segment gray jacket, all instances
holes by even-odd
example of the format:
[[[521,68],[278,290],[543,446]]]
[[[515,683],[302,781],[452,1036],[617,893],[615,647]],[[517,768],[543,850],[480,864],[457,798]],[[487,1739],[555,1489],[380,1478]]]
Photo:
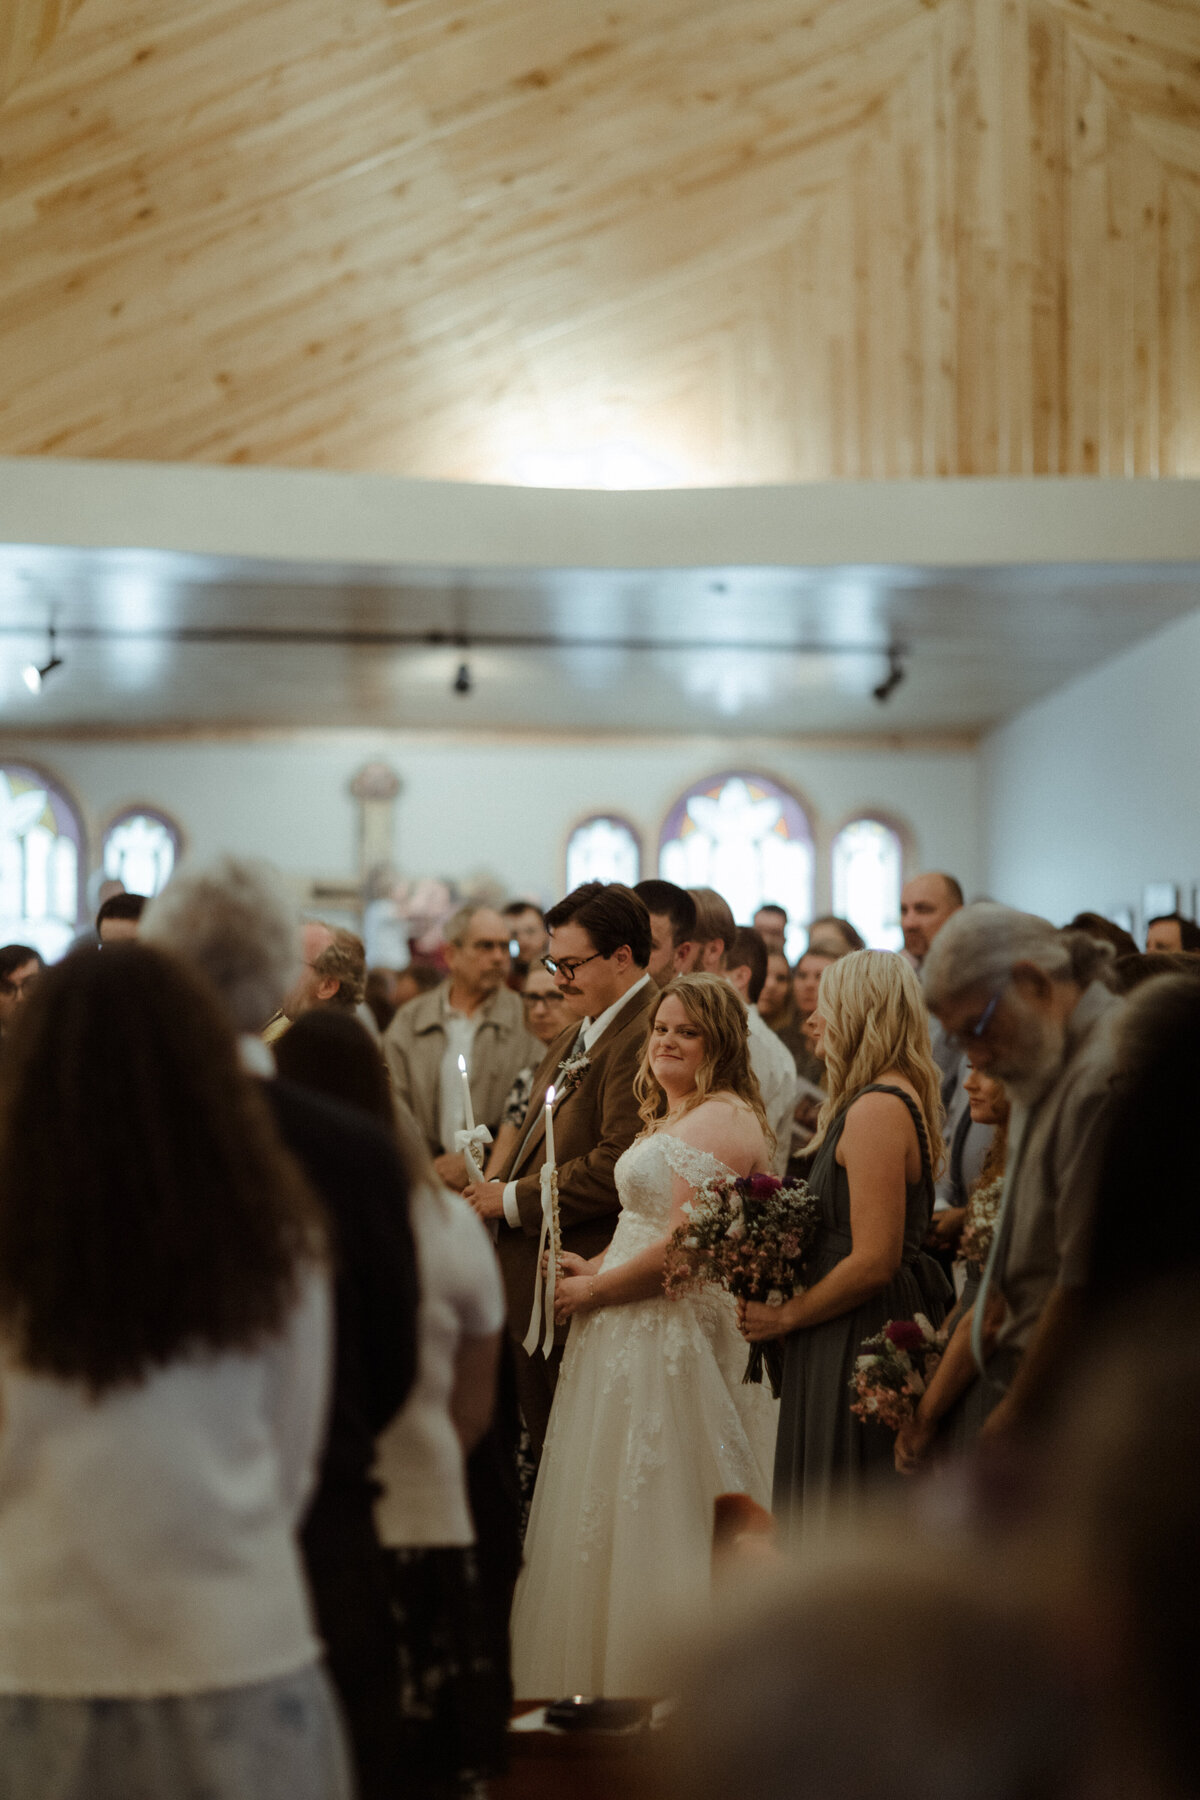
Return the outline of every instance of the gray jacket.
[[[445,1047],[444,1011],[450,983],[446,981],[436,989],[416,997],[398,1010],[384,1035],[383,1046],[396,1098],[412,1113],[434,1156],[454,1147],[440,1143],[440,1080]],[[469,1072],[475,1119],[497,1132],[507,1095],[519,1070],[540,1063],[545,1047],[526,1030],[520,997],[505,985],[484,1002],[478,1014]]]

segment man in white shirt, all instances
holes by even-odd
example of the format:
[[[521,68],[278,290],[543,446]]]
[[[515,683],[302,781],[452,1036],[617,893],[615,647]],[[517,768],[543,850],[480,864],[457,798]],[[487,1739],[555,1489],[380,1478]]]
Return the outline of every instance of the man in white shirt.
[[[646,1034],[646,1013],[659,992],[648,976],[651,941],[649,914],[638,896],[619,884],[588,883],[575,890],[545,916],[551,934],[549,964],[573,1022],[549,1046],[534,1079],[529,1110],[504,1178],[470,1186],[465,1193],[482,1219],[498,1221],[498,1247],[508,1300],[508,1323],[515,1351],[520,1402],[536,1453],[541,1453],[562,1346],[545,1359],[540,1349],[530,1358],[521,1346],[530,1324],[536,1286],[542,1210],[540,1175],[545,1156],[545,1100],[548,1087],[555,1086],[554,1129],[563,1247],[589,1259],[608,1246],[619,1209],[613,1172],[616,1161],[642,1128],[632,1088]]]
[[[771,1165],[775,1174],[784,1176],[791,1149],[792,1124],[799,1089],[794,1059],[786,1046],[759,1016],[756,1003],[766,979],[768,952],[760,933],[749,927],[737,928],[725,957],[725,977],[747,1006],[750,1064],[758,1081],[769,1125],[776,1139]]]

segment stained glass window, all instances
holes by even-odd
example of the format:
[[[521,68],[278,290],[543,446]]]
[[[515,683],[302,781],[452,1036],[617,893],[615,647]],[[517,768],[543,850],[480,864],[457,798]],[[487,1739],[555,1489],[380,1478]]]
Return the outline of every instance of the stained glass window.
[[[880,820],[864,817],[851,822],[838,833],[833,846],[833,910],[851,921],[871,948],[899,950],[904,942],[900,922],[900,898],[902,882],[902,843],[896,831]]]
[[[795,956],[804,942],[804,929],[813,916],[814,845],[808,819],[796,798],[767,777],[730,771],[697,784],[679,799],[669,814],[661,835],[659,864],[661,877],[683,887],[709,886],[725,898],[739,923],[749,923],[763,902],[781,905],[789,913],[789,954]]]
[[[144,808],[126,812],[113,821],[105,835],[102,856],[105,877],[120,881],[127,892],[152,897],[160,892],[171,877],[180,848],[180,835],[176,827],[164,816]]]
[[[62,956],[78,932],[81,906],[82,830],[77,812],[63,792],[37,770],[25,765],[10,763],[0,767],[0,943],[21,942],[34,946],[48,962]]]
[[[606,815],[589,818],[573,831],[568,841],[566,859],[566,892],[587,881],[619,882],[632,887],[640,878],[640,843],[636,832],[628,822],[616,816]]]

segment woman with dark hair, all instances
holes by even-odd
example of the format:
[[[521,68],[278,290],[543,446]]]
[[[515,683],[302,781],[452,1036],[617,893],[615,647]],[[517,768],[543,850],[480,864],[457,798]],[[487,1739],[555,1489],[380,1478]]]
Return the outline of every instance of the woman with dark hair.
[[[770,1155],[761,1095],[750,1064],[746,1008],[727,981],[708,973],[673,980],[653,1005],[635,1089],[645,1130],[615,1163],[621,1211],[611,1245],[594,1260],[563,1252],[555,1302],[558,1321],[572,1320],[536,1487],[513,1615],[514,1675],[518,1696],[651,1694],[661,1676],[654,1640],[665,1609],[704,1588],[710,1571],[715,1497],[733,1491],[766,1502],[777,1411],[766,1387],[742,1383],[746,1360],[730,1295],[713,1286],[672,1298],[663,1293],[667,1245],[697,1190],[715,1176],[739,1177],[770,1170]]]
[[[329,1294],[322,1218],[294,1163],[279,1145],[263,1099],[239,1067],[233,1034],[206,987],[160,950],[133,944],[71,957],[42,977],[9,1046],[0,1083],[0,1756],[6,1800],[50,1800],[65,1793],[226,1800],[341,1800],[351,1792],[339,1719],[320,1661],[294,1537],[319,1450],[329,1359]]]

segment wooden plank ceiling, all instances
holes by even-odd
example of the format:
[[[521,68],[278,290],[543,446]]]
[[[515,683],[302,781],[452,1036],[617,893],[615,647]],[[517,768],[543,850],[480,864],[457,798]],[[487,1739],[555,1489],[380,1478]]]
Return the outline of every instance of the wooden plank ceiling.
[[[545,479],[597,484],[786,482],[826,477],[1031,473],[1200,474],[1200,9],[1194,0],[609,0],[84,0],[68,24],[66,0],[19,0],[7,68],[26,69],[0,110],[0,453],[332,467],[466,480]]]

